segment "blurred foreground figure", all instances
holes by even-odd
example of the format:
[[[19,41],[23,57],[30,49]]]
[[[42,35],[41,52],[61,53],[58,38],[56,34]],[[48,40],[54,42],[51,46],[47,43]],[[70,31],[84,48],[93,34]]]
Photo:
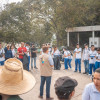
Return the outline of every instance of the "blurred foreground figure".
[[[93,79],[93,83],[88,84],[85,88],[82,96],[82,100],[100,100],[100,68],[97,68],[99,69],[95,69],[97,70],[95,71]]]
[[[28,72],[24,70],[23,71],[23,67],[22,62],[15,58],[11,58],[7,60],[6,59],[4,66],[0,67],[0,100],[22,100],[18,95],[22,94],[27,92],[33,88],[36,82],[34,77]]]
[[[56,81],[54,87],[55,85],[55,91],[57,96],[59,100],[72,100],[70,99],[74,96],[75,90],[75,88],[78,84],[76,80],[66,76],[62,77],[61,77]]]

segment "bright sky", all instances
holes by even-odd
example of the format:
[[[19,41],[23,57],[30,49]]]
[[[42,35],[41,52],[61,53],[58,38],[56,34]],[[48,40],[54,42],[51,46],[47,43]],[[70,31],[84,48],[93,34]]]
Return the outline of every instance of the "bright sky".
[[[3,4],[15,2],[21,2],[23,0],[0,0],[0,6],[3,6]]]

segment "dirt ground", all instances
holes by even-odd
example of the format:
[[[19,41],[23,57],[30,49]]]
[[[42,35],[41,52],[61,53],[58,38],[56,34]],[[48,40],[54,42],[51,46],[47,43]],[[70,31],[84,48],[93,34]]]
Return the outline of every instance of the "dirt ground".
[[[76,88],[74,98],[73,96],[72,100],[83,100],[81,99],[82,97],[82,93],[84,89],[85,85],[91,82],[91,80],[90,76],[82,74],[84,71],[84,66],[82,61],[82,73],[77,73],[79,72],[75,73],[74,70],[75,69],[74,58],[72,61],[72,69],[66,70],[64,70],[64,64],[65,63],[61,62],[61,70],[53,70],[52,80],[51,87],[51,97],[54,97],[54,100],[58,100],[56,96],[54,86],[55,82],[59,77],[64,76],[68,76],[77,80],[78,82],[78,86]],[[23,98],[25,100],[45,100],[46,96],[45,87],[44,90],[44,94],[43,99],[39,99],[38,97],[39,95],[40,81],[40,74],[39,61],[37,57],[37,65],[38,69],[33,69],[33,71],[31,71],[31,72],[35,78],[36,80],[36,84],[34,88],[29,92],[25,94],[19,96],[21,96],[21,98]]]

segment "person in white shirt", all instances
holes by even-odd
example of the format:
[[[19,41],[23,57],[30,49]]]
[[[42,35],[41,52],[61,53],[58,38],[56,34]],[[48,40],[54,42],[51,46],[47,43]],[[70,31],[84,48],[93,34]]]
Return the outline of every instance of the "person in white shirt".
[[[72,58],[73,60],[73,55],[71,51],[69,51],[70,53],[68,59],[69,59],[68,64],[70,68],[72,68],[71,64]]]
[[[15,46],[13,45],[11,45],[12,55],[14,57],[16,57]]]
[[[91,50],[89,52],[89,75],[92,75],[92,68],[94,73],[95,71],[95,66],[96,58],[95,57],[97,53],[95,49],[94,45],[91,45]]]
[[[26,44],[27,53],[28,59],[28,63],[27,68],[28,66],[28,72],[29,70],[30,58],[30,47],[28,41]]]
[[[54,63],[54,70],[60,70],[61,66],[60,61],[60,56],[59,58],[60,52],[57,47],[54,47],[54,50],[52,54],[53,54],[54,58],[53,57]]]
[[[5,53],[4,49],[2,48],[2,44],[0,42],[0,65],[4,65],[5,57],[4,55]]]
[[[88,86],[87,84],[83,92],[82,96],[82,100],[100,100],[100,68],[99,68],[97,69],[96,70],[94,74],[93,81],[93,82],[88,84]]]
[[[74,51],[75,57],[75,71],[73,72],[77,72],[77,68],[79,65],[79,73],[81,73],[81,55],[82,49],[80,48],[78,42]]]
[[[64,50],[64,57],[63,55],[64,59],[65,71],[67,69],[68,71],[68,66],[70,53],[67,49],[67,48],[62,49]]]
[[[96,60],[95,65],[95,69],[100,68],[100,48],[97,49]]]
[[[87,42],[85,45],[84,43],[85,48],[83,50],[82,61],[84,62],[85,72],[82,74],[88,74],[89,72],[89,50]]]
[[[40,55],[44,54],[43,53],[43,47],[45,47],[45,44],[42,44],[42,48],[40,50]]]

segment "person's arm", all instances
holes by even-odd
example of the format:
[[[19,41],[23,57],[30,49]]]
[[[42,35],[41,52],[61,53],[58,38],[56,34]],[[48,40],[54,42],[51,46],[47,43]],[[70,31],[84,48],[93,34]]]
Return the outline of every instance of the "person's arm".
[[[90,91],[90,88],[89,90],[88,86],[86,86],[83,92],[82,96],[82,100],[90,100],[90,93],[89,95]]]
[[[17,54],[20,55],[24,55],[23,51],[22,53],[19,53],[19,49],[18,47]]]
[[[51,67],[54,67],[54,63],[53,60],[51,56],[49,56],[49,59],[48,59]]]

